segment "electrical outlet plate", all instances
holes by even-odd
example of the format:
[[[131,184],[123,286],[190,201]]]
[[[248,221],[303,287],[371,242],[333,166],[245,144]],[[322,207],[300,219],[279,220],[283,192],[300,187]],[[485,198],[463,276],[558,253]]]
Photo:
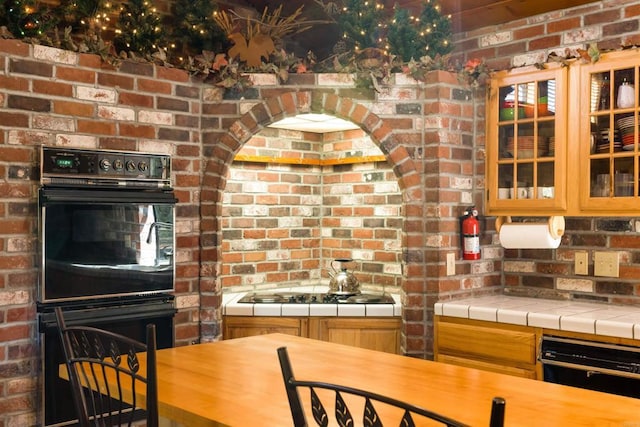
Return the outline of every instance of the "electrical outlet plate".
[[[594,276],[613,277],[619,277],[619,256],[618,252],[612,252],[596,251],[594,254]]]
[[[446,258],[446,272],[447,276],[450,276],[455,275],[456,270],[455,261],[455,253],[451,252],[452,253],[447,253]]]
[[[585,251],[575,252],[574,267],[574,273],[577,275],[588,275],[588,270],[589,256],[588,252]]]

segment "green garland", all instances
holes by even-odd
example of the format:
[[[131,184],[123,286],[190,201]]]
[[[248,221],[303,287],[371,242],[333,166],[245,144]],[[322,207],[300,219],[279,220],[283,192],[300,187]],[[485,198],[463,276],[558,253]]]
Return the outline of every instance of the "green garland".
[[[434,57],[447,54],[451,52],[453,48],[451,41],[451,26],[450,17],[441,15],[440,7],[435,1],[427,0],[419,17],[421,28],[419,42],[420,44],[424,43],[424,51],[426,56]]]
[[[173,11],[175,27],[171,33],[171,38],[176,44],[176,50],[182,56],[193,56],[201,54],[204,51],[220,52],[226,50],[229,44],[224,33],[212,18],[217,11],[217,8],[211,0],[177,0],[174,5]]]
[[[389,51],[392,55],[396,55],[406,62],[413,60],[418,60],[424,56],[428,56],[432,58],[450,53],[453,47],[450,41],[451,37],[451,26],[449,17],[441,15],[439,5],[431,0],[427,0],[418,18],[410,16],[407,9],[395,7],[394,16],[388,27],[387,36]]]
[[[116,35],[114,39],[114,45],[118,51],[131,52],[145,56],[150,55],[166,47],[165,33],[161,24],[160,16],[154,11],[152,6],[148,0],[129,0],[122,5],[116,29]]]
[[[218,84],[231,79],[224,87],[238,83],[243,72],[247,71],[246,64],[226,58],[229,42],[226,34],[214,18],[217,8],[211,0],[174,0],[170,16],[163,21],[149,0],[124,0],[117,20],[107,20],[116,14],[107,7],[109,0],[62,0],[59,7],[51,7],[36,0],[0,0],[0,25],[5,25],[16,38],[33,38],[39,43],[72,50],[99,54],[106,60],[117,62],[117,58],[140,57],[152,61],[177,66],[211,79]],[[310,51],[306,61],[282,51],[272,54],[260,70],[276,73],[284,80],[293,67],[300,72],[311,71],[310,65],[316,65],[318,70],[323,70],[323,63],[331,63],[333,71],[359,72],[375,85],[395,71],[402,70],[417,76],[427,70],[442,67],[448,53],[452,51],[450,17],[442,15],[436,0],[425,0],[419,16],[415,17],[406,9],[395,6],[392,18],[384,9],[383,5],[372,0],[316,0],[327,3],[326,12],[334,21],[342,36],[339,43],[343,49],[335,50],[335,56],[317,62]],[[113,47],[102,39],[113,38]],[[59,35],[64,27],[63,38]]]
[[[3,18],[8,29],[12,34],[20,38],[41,37],[46,35],[53,28],[58,24],[58,20],[54,11],[50,8],[37,2],[36,0],[9,0],[4,3]]]
[[[370,48],[375,48],[379,47],[381,37],[383,32],[384,12],[383,6],[371,0],[347,0],[342,10],[338,15],[337,22],[342,33],[343,40],[346,42],[347,47],[353,50],[358,51]]]
[[[424,53],[420,46],[416,42],[419,37],[419,31],[413,23],[408,10],[403,8],[395,7],[393,21],[389,24],[387,34],[388,48],[390,53],[399,57],[405,62],[422,57]]]

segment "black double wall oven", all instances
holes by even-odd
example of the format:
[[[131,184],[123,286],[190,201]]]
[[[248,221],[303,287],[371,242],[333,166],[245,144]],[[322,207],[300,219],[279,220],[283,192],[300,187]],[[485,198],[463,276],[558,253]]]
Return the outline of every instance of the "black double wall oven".
[[[146,324],[156,324],[158,348],[172,347],[174,343],[173,320],[176,310],[173,296],[175,276],[175,196],[170,181],[171,161],[169,155],[113,151],[74,149],[45,146],[41,148],[41,185],[39,191],[39,235],[41,267],[37,296],[39,334],[42,360],[42,426],[76,425],[76,417],[68,382],[58,377],[58,366],[64,361],[53,311],[56,306],[63,306],[69,324],[81,324],[103,328],[144,341]]]

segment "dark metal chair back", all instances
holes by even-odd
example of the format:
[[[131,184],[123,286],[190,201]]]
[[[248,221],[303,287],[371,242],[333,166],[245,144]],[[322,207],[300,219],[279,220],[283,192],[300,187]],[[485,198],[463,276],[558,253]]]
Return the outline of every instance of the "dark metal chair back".
[[[355,426],[353,417],[343,397],[347,395],[355,395],[364,398],[364,412],[362,417],[364,426],[379,426],[383,425],[376,410],[374,402],[396,407],[404,410],[404,414],[399,423],[400,426],[415,426],[414,418],[425,417],[439,422],[448,427],[463,427],[467,425],[457,421],[414,405],[385,396],[359,389],[325,382],[296,380],[294,376],[286,347],[280,347],[277,351],[294,424],[295,427],[304,427],[308,425],[298,390],[300,388],[306,388],[310,390],[312,411],[315,422],[320,426],[327,426],[329,421],[327,412],[315,389],[326,389],[335,391],[335,414],[336,420],[340,426]],[[494,403],[499,399],[502,403],[502,416],[496,413],[496,424],[491,424],[491,427],[501,427],[499,421],[504,418],[504,399],[495,398]]]
[[[155,325],[151,324],[146,327],[146,344],[118,334],[96,328],[83,326],[66,326],[62,309],[57,307],[55,312],[65,356],[65,360],[80,426],[85,427],[129,426],[146,418],[147,427],[158,427],[158,407],[156,361],[156,342]],[[141,372],[138,357],[139,352],[146,352],[147,362],[147,372]],[[96,392],[96,384],[106,384],[108,376],[116,379],[117,386],[110,387],[100,386],[100,392]],[[146,388],[146,399],[140,399],[139,391]]]

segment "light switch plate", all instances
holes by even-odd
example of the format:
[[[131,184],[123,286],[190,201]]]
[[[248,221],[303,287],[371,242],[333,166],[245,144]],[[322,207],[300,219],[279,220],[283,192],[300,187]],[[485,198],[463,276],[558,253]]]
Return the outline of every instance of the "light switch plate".
[[[619,277],[619,256],[618,252],[614,252],[596,251],[594,254],[594,276],[615,277]]]
[[[446,258],[446,272],[447,276],[450,276],[455,275],[456,271],[455,260],[455,253],[451,252],[452,253],[447,253]]]
[[[574,264],[574,273],[577,275],[588,275],[589,252],[585,251],[580,251],[575,253]]]

